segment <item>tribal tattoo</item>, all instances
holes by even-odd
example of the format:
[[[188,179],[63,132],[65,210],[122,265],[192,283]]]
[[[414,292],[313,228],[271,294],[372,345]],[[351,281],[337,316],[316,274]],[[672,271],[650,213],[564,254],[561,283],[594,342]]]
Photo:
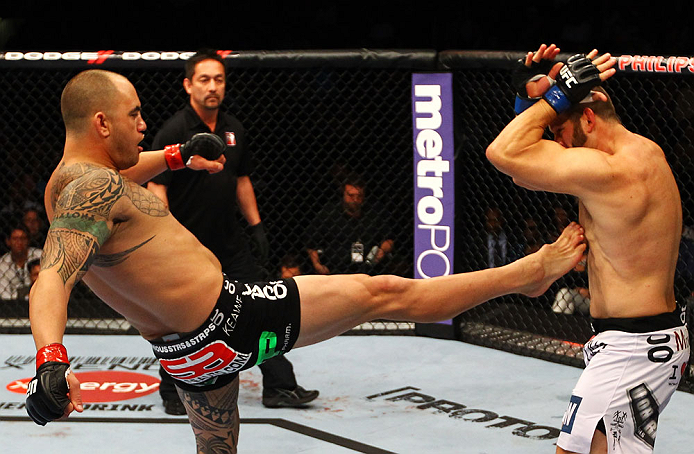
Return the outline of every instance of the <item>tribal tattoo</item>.
[[[68,166],[61,164],[51,191],[51,204],[54,209],[66,186],[78,180],[85,180],[76,191],[75,198],[79,201],[96,203],[102,196],[109,211],[112,205],[107,203],[110,198],[114,196],[118,199],[122,196],[126,196],[139,211],[154,217],[162,217],[168,215],[168,210],[163,202],[153,194],[135,183],[122,177],[118,172],[91,164],[80,163]],[[67,189],[72,193],[72,188]]]
[[[69,166],[61,165],[52,188],[50,201],[56,213],[50,227],[41,261],[41,268],[46,269],[58,266],[58,273],[65,284],[74,275],[77,282],[82,278],[92,264],[103,267],[114,266],[124,261],[131,253],[150,241],[153,237],[125,251],[101,256],[97,252],[111,235],[110,222],[114,221],[112,210],[118,201],[125,199],[141,212],[149,216],[158,217],[166,216],[168,211],[165,205],[153,194],[131,181],[124,178],[116,171],[95,165],[81,163]]]
[[[97,254],[92,265],[102,267],[111,267],[119,264],[126,260],[130,254],[152,240],[155,237],[153,236],[141,243],[131,248],[121,252],[112,254]]]
[[[134,183],[135,182],[128,181],[125,188],[125,194],[139,211],[153,217],[164,217],[169,213],[165,204],[156,196],[151,192]]]
[[[187,391],[177,388],[180,397],[184,405],[195,436],[198,453],[233,454],[237,453],[237,447],[240,421],[237,407],[239,387],[239,380],[238,375],[231,383],[213,391],[201,392]]]
[[[108,219],[110,213],[113,206],[124,194],[124,181],[118,172],[103,168],[97,168],[67,184],[58,197],[56,207],[56,212],[61,211],[83,213],[90,217]]]
[[[97,244],[93,237],[87,234],[81,232],[62,229],[55,229],[51,228],[47,237],[45,248],[41,258],[41,269],[46,269],[59,265],[58,273],[65,284],[75,273],[77,282],[83,277],[96,254],[97,250]]]

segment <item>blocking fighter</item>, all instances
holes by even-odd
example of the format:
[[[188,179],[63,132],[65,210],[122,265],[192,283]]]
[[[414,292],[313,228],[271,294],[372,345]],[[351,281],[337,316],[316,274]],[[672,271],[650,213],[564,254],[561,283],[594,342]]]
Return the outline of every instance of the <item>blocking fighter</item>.
[[[662,150],[656,143],[625,128],[616,113],[613,103],[601,84],[615,74],[615,59],[608,54],[598,56],[597,50],[572,56],[564,63],[553,63],[560,49],[544,45],[518,62],[514,79],[518,93],[516,110],[519,115],[509,123],[487,149],[487,157],[496,168],[512,177],[517,185],[530,189],[570,194],[578,198],[579,222],[585,228],[592,326],[596,334],[584,347],[586,367],[572,393],[556,448],[556,453],[612,453],[635,454],[652,452],[656,436],[658,418],[679,384],[689,358],[689,343],[683,308],[676,303],[673,286],[682,222],[681,202],[676,182]],[[547,127],[554,135],[554,141],[542,140]]]
[[[326,340],[368,320],[383,319],[431,322],[446,319],[494,297],[514,292],[534,296],[544,293],[552,282],[576,266],[585,248],[582,227],[572,222],[556,242],[543,246],[539,251],[503,267],[423,280],[364,275],[304,276],[261,283],[242,283],[226,278],[218,260],[169,213],[162,201],[140,185],[168,168],[220,169],[222,162],[210,162],[224,150],[207,136],[195,137],[183,146],[173,146],[164,151],[143,152],[139,146],[146,128],[136,90],[125,77],[104,70],[89,70],[76,75],[64,88],[60,104],[66,129],[65,153],[46,186],[45,203],[51,224],[45,246],[40,274],[30,294],[30,320],[37,351],[37,372],[27,389],[27,412],[40,425],[82,409],[79,380],[70,372],[67,349],[62,345],[69,295],[76,282],[81,279],[104,301],[124,316],[151,345],[162,366],[176,379],[195,436],[198,452],[236,452],[239,424],[237,405],[238,372],[297,347]]]

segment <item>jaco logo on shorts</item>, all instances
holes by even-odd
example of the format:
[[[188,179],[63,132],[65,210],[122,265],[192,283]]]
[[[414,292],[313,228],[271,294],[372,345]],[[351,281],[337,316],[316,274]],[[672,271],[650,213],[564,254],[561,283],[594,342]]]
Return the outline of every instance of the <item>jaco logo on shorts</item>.
[[[81,395],[84,403],[94,403],[113,402],[133,399],[150,394],[158,390],[160,380],[154,376],[126,371],[112,371],[96,371],[80,372],[74,373],[80,382]],[[26,394],[27,386],[33,377],[14,381],[6,386],[7,390],[21,394]]]

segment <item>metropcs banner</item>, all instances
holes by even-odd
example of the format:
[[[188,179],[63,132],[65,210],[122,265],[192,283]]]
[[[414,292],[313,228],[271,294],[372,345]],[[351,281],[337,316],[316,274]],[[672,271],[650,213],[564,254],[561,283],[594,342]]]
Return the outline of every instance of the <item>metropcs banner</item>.
[[[424,73],[412,75],[412,97],[414,154],[415,236],[414,277],[420,279],[453,274],[454,232],[454,165],[452,73]]]

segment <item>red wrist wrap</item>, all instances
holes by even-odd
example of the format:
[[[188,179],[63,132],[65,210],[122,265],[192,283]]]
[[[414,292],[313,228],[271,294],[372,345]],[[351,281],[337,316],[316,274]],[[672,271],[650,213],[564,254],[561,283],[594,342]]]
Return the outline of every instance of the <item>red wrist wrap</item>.
[[[36,357],[36,366],[37,370],[43,363],[50,361],[60,362],[64,363],[69,364],[67,352],[66,347],[59,343],[53,343],[43,347],[38,350]]]
[[[174,145],[169,145],[164,148],[165,156],[166,163],[170,170],[177,170],[182,169],[186,167],[186,165],[183,161],[180,151],[181,144],[176,144]]]

